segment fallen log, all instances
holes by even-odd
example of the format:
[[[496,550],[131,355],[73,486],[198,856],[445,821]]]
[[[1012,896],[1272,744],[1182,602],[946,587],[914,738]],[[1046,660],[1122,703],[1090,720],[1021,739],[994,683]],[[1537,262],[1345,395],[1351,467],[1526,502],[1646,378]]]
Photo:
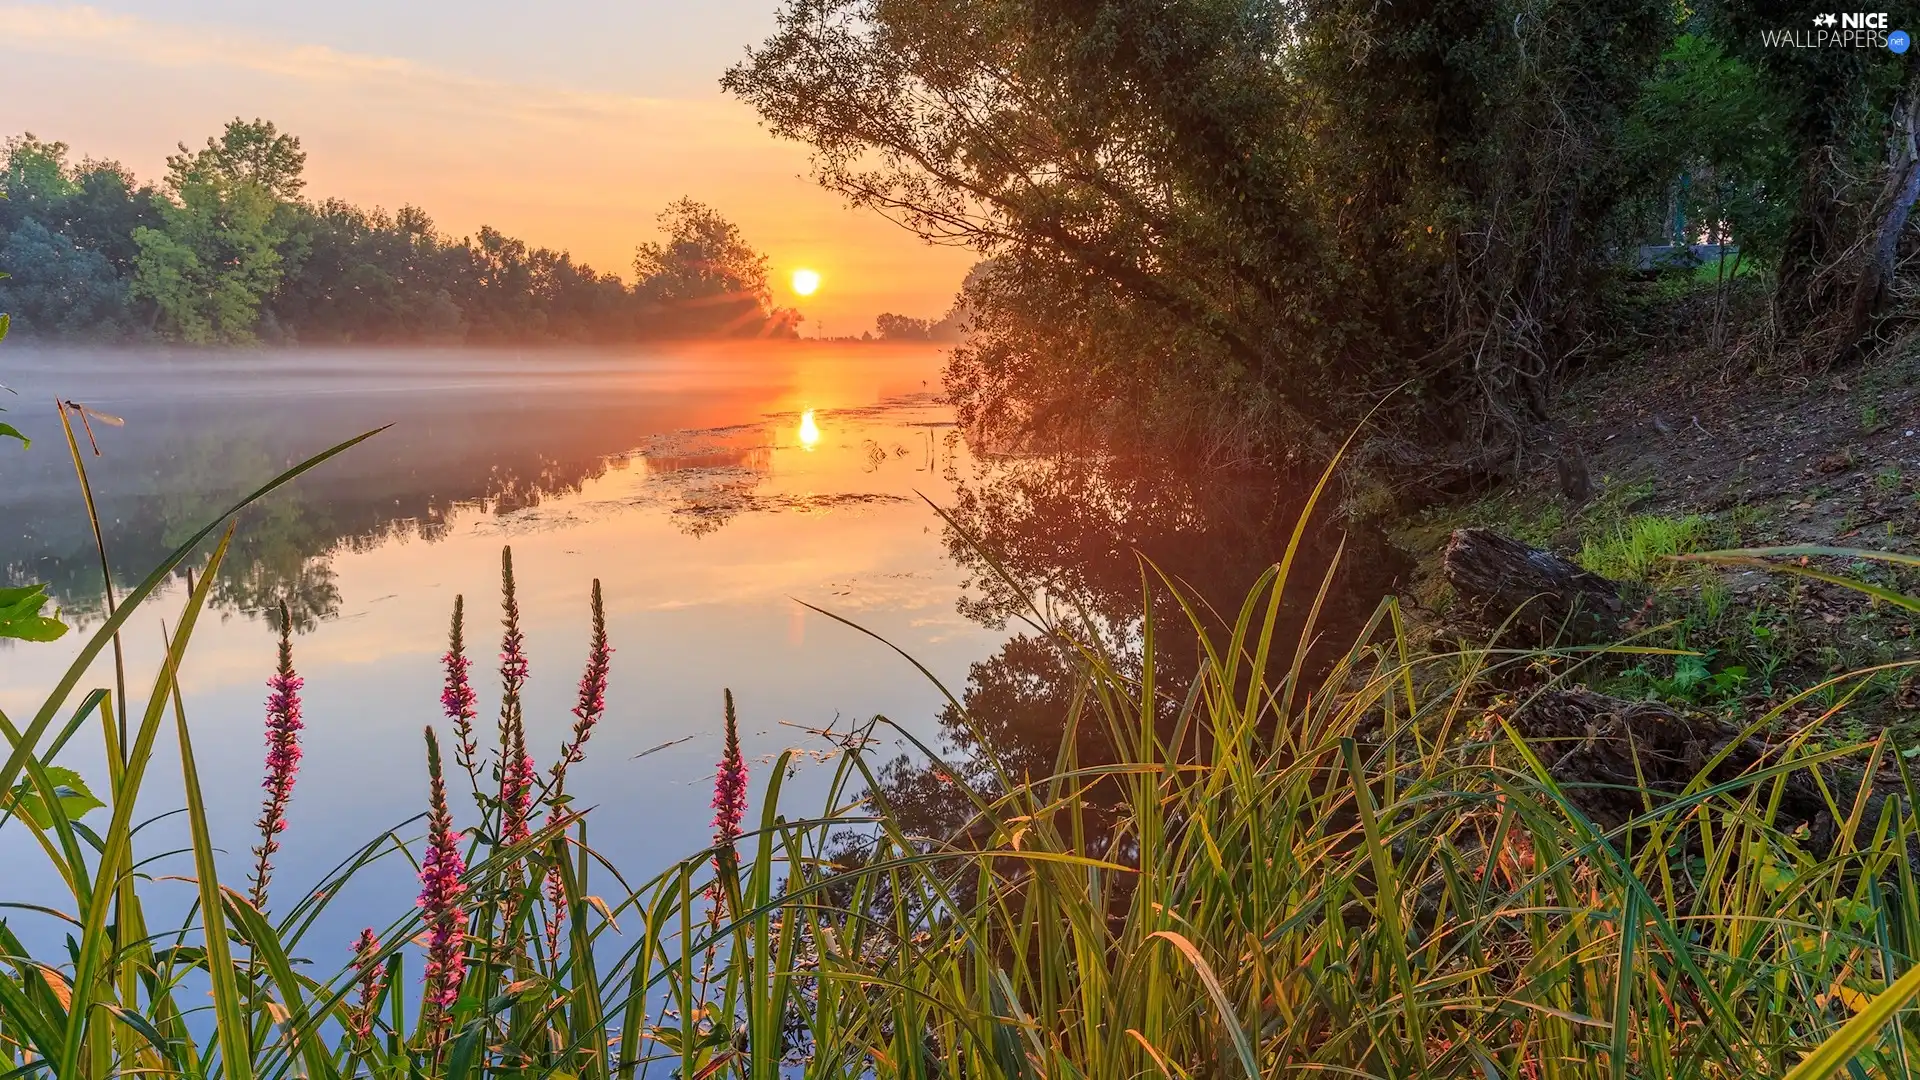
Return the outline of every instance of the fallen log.
[[[1621,597],[1621,584],[1586,570],[1562,558],[1487,529],[1467,528],[1453,531],[1443,556],[1442,571],[1471,617],[1489,627],[1507,626],[1522,644],[1541,646],[1557,643],[1588,643],[1616,638],[1626,620],[1628,606]]]

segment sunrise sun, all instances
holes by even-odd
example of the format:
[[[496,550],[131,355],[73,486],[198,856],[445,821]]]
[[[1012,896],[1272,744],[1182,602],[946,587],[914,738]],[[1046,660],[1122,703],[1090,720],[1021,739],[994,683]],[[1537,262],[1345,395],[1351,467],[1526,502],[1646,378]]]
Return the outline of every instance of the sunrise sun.
[[[816,292],[819,287],[821,280],[820,274],[815,270],[808,268],[795,269],[792,275],[791,284],[793,291],[800,296],[810,296]]]

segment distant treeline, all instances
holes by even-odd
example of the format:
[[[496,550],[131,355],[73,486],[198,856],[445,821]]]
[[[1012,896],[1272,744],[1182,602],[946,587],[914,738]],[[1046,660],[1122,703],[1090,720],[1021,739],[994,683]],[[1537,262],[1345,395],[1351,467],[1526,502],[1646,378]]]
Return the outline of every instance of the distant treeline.
[[[797,336],[798,313],[772,304],[765,259],[717,212],[689,198],[674,202],[659,216],[665,240],[637,247],[633,284],[575,261],[566,251],[533,246],[485,226],[475,236],[449,237],[418,207],[406,206],[395,212],[303,198],[305,156],[298,139],[267,122],[235,120],[197,152],[182,143],[159,184],[141,182],[117,161],[70,160],[69,146],[25,134],[6,139],[0,215],[0,303],[17,334],[43,339],[128,340],[160,338],[198,344],[390,342],[608,342],[649,338]]]

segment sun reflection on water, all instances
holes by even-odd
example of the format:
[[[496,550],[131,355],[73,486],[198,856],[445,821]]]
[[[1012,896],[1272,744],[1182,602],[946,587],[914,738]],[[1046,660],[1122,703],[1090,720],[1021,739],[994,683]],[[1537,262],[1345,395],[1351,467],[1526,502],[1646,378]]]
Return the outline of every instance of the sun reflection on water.
[[[816,423],[813,410],[805,410],[802,415],[797,431],[797,437],[801,446],[810,451],[816,446],[820,438],[820,431]]]

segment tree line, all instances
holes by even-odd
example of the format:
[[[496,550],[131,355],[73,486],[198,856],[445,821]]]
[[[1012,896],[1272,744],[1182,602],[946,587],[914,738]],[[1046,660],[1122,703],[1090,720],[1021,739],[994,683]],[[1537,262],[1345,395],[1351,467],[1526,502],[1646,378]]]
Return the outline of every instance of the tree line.
[[[1914,147],[1917,59],[1882,48],[1766,48],[1761,30],[1802,27],[1807,12],[1782,0],[1415,0],[1387,5],[1361,0],[784,0],[775,34],[722,80],[778,134],[809,145],[820,182],[935,242],[969,246],[988,260],[965,290],[971,333],[950,366],[949,385],[968,429],[1006,441],[1147,437],[1230,458],[1270,456],[1314,431],[1334,442],[1371,414],[1378,425],[1368,447],[1424,474],[1462,479],[1510,469],[1541,431],[1567,373],[1614,350],[1641,245],[1726,240],[1771,295],[1756,326],[1742,327],[1755,368],[1838,363],[1871,346],[1900,307],[1893,270],[1914,246],[1902,230],[1920,180]],[[1889,25],[1920,25],[1911,3],[1893,5]]]
[[[534,246],[487,226],[472,236],[446,236],[418,206],[391,212],[304,197],[306,155],[298,138],[263,120],[235,120],[197,151],[181,143],[159,183],[142,182],[117,161],[72,160],[69,145],[22,134],[6,140],[0,209],[0,309],[11,314],[13,331],[29,338],[107,340],[165,339],[195,344],[398,342],[610,342],[649,338],[797,336],[800,313],[772,303],[766,259],[717,211],[688,198],[674,202],[659,215],[664,239],[638,245],[632,284],[576,261],[566,251]]]

